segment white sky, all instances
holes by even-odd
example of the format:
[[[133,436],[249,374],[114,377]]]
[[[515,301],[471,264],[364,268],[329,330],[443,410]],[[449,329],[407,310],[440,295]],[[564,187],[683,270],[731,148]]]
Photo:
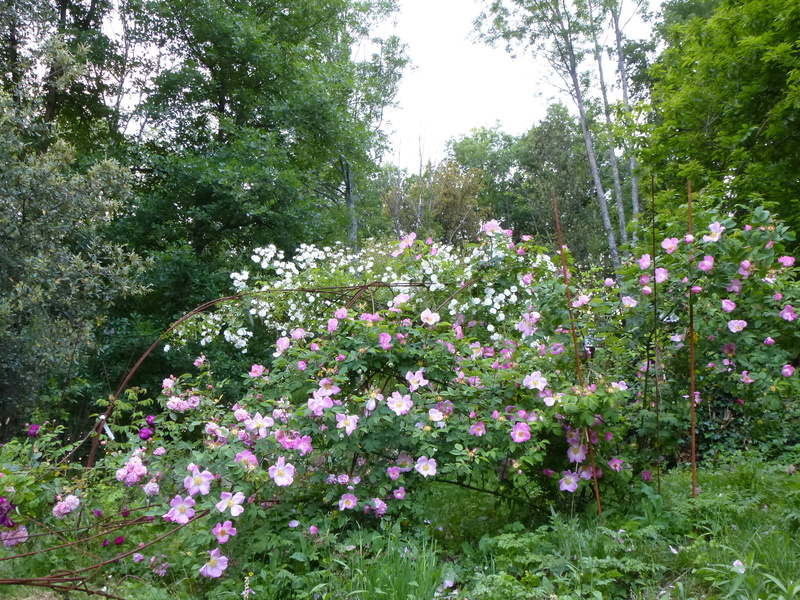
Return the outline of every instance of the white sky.
[[[512,58],[503,47],[492,48],[474,39],[473,22],[481,10],[481,3],[474,0],[401,0],[395,26],[392,30],[406,45],[413,66],[405,72],[397,98],[398,106],[385,112],[384,130],[389,132],[394,151],[386,156],[387,161],[416,172],[421,162],[442,160],[447,139],[470,133],[471,129],[483,126],[490,127],[499,121],[502,131],[515,135],[520,135],[545,116],[549,97],[557,91],[545,81],[547,71],[536,65],[531,57]]]
[[[551,71],[543,62],[537,62],[528,54],[512,58],[502,45],[490,47],[475,38],[473,22],[488,2],[479,0],[400,0],[400,11],[388,32],[396,34],[406,44],[412,67],[406,69],[396,99],[398,106],[384,112],[384,129],[389,135],[394,150],[385,156],[385,161],[418,173],[420,163],[437,162],[444,158],[446,142],[480,126],[491,127],[498,123],[502,131],[514,135],[521,135],[545,116],[548,105],[559,97],[572,109],[571,101],[553,87]],[[646,38],[650,28],[635,19],[625,29]],[[614,66],[606,61],[606,77],[613,77]]]

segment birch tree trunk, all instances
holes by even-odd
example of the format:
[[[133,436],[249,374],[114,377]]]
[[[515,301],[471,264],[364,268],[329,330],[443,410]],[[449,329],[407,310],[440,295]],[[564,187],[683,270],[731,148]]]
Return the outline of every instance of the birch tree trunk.
[[[609,157],[613,178],[619,224],[620,239],[623,244],[627,244],[628,240],[627,235],[625,209],[621,181],[615,148],[616,142],[615,136],[611,134],[613,121],[612,120],[602,62],[602,50],[598,40],[597,31],[594,21],[592,0],[588,0],[587,4],[589,11],[590,25],[594,47],[594,56],[597,64],[604,115],[609,133]]]
[[[570,58],[570,64],[569,73],[573,88],[573,96],[578,107],[581,129],[599,204],[605,233],[607,237],[612,263],[615,269],[620,267],[620,261],[615,234],[610,218],[606,198],[601,179],[594,146],[589,129],[582,91],[578,75],[577,64],[571,44],[568,44],[568,51]]]
[[[610,5],[610,12],[614,30],[617,55],[617,66],[626,114],[631,115],[629,94],[627,69],[624,55],[622,47],[622,33],[619,21],[619,5],[615,2]],[[628,150],[631,175],[631,193],[632,211],[634,216],[640,213],[639,195],[638,188],[638,177],[636,173],[637,163],[635,155],[630,148]]]

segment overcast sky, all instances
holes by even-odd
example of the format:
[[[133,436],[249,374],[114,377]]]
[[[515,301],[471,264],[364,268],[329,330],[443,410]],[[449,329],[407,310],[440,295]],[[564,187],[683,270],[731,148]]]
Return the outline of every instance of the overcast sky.
[[[412,63],[403,76],[397,98],[398,106],[385,112],[384,129],[389,134],[394,148],[385,160],[417,173],[421,162],[442,160],[447,140],[469,133],[472,128],[500,124],[502,131],[515,135],[522,134],[545,116],[547,105],[558,98],[569,104],[568,100],[553,86],[549,68],[528,54],[512,58],[503,47],[490,47],[475,38],[473,23],[487,2],[478,0],[400,0],[400,11],[393,26],[387,26],[388,32],[398,35],[405,44]],[[645,37],[650,28],[634,21],[625,28],[629,35],[634,31]],[[631,9],[633,3],[627,2],[623,13]],[[607,65],[610,74],[614,67]]]
[[[513,59],[502,47],[492,48],[474,39],[473,22],[481,10],[481,4],[473,0],[400,0],[401,9],[392,30],[406,45],[413,66],[405,72],[397,98],[399,106],[385,113],[385,131],[390,132],[394,149],[386,160],[416,172],[421,162],[442,160],[447,139],[470,133],[471,129],[482,126],[492,127],[498,121],[503,131],[520,135],[545,115],[548,97],[556,91],[543,80],[546,72],[529,57]]]

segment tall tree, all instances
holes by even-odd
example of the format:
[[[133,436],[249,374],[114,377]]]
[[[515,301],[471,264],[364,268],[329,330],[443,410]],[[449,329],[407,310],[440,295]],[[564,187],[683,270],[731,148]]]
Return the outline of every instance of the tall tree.
[[[671,24],[664,29],[667,47],[653,68],[656,82],[652,93],[656,124],[646,158],[668,187],[683,188],[686,176],[692,177],[695,187],[711,186],[725,196],[738,199],[757,196],[776,203],[781,214],[795,226],[800,224],[797,200],[800,195],[800,181],[796,175],[800,167],[800,27],[800,10],[793,0],[722,0],[715,9],[710,2],[673,2],[669,4]]]
[[[542,244],[556,246],[551,194],[558,196],[565,241],[580,264],[594,263],[604,250],[605,244],[590,168],[579,123],[562,103],[549,106],[546,117],[519,138],[506,134],[496,129],[475,129],[471,134],[450,142],[450,156],[462,171],[475,170],[481,174],[481,187],[478,197],[479,205],[487,210],[490,217],[500,219],[519,234],[530,234]]]
[[[601,94],[602,108],[606,126],[606,132],[610,139],[608,146],[609,163],[612,173],[618,216],[619,233],[622,244],[628,244],[627,234],[625,208],[620,174],[615,147],[616,138],[613,134],[613,122],[603,64],[603,49],[599,41],[600,30],[602,29],[604,20],[601,13],[597,14],[592,0],[586,0],[589,20],[589,29],[591,34],[593,49],[593,55],[596,63],[599,80],[598,84]]]
[[[30,419],[36,405],[60,388],[61,395],[46,410],[49,415],[69,409],[61,402],[79,375],[78,366],[94,348],[105,309],[118,298],[142,291],[135,279],[143,265],[141,259],[105,239],[104,233],[122,200],[131,193],[128,171],[113,161],[100,162],[87,170],[78,169],[76,149],[57,138],[50,138],[43,151],[25,137],[37,120],[36,115],[21,109],[13,98],[0,91],[0,240],[0,423],[10,426],[0,428],[0,439],[6,439],[24,419]]]
[[[591,134],[582,78],[581,65],[587,52],[586,45],[589,29],[587,21],[574,3],[564,0],[493,0],[490,4],[488,13],[484,13],[477,23],[487,41],[505,40],[510,49],[519,44],[546,59],[555,73],[562,79],[568,92],[577,106],[582,135],[592,175],[612,263],[616,267],[620,266],[620,261],[616,238],[610,217],[593,138]]]
[[[487,211],[478,206],[478,199],[482,185],[480,172],[474,169],[462,170],[452,159],[435,166],[429,163],[421,174],[407,177],[395,172],[393,180],[384,193],[384,207],[392,220],[394,230],[398,236],[412,231],[423,237],[432,237],[445,243],[456,245],[476,239],[482,222],[487,219]]]

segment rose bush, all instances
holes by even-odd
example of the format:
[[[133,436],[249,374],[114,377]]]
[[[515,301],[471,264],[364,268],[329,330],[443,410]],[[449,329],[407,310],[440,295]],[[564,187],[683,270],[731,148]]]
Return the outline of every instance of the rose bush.
[[[760,435],[789,436],[796,415],[798,334],[795,307],[800,305],[794,260],[781,251],[790,234],[761,208],[735,219],[710,210],[697,216],[699,234],[692,238],[679,223],[666,225],[649,250],[632,256],[615,279],[573,273],[568,284],[545,250],[491,222],[483,228],[483,243],[460,251],[408,236],[390,248],[379,244],[354,256],[338,248],[303,247],[292,261],[267,248],[254,251],[252,259],[260,273],[234,272],[233,283],[241,298],[187,323],[170,342],[210,344],[219,336],[252,356],[238,381],[217,381],[208,359],[198,358],[191,373],[164,378],[157,411],[150,400],[131,396],[117,406],[102,460],[90,472],[66,460],[53,431],[3,447],[4,515],[17,514],[3,538],[12,553],[20,540],[39,548],[55,543],[44,534],[55,531],[85,551],[82,561],[140,577],[198,577],[218,581],[218,592],[237,590],[248,572],[248,589],[262,593],[279,572],[287,589],[309,589],[324,547],[353,524],[372,529],[388,519],[424,518],[425,495],[436,485],[464,486],[504,497],[534,510],[592,501],[595,481],[601,498],[623,489],[634,473],[649,481],[652,462],[679,456],[686,443],[689,400],[688,306],[694,307],[697,389],[703,435],[725,425],[741,444],[756,443]],[[276,331],[275,345],[267,350],[247,347],[256,321]],[[51,550],[54,556],[74,551],[68,546]]]

